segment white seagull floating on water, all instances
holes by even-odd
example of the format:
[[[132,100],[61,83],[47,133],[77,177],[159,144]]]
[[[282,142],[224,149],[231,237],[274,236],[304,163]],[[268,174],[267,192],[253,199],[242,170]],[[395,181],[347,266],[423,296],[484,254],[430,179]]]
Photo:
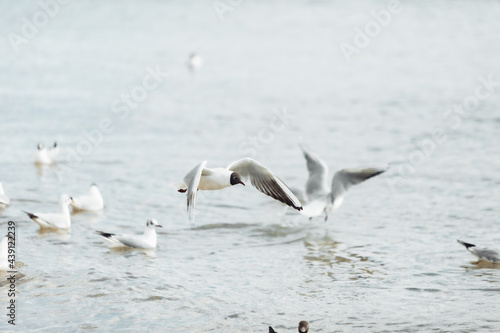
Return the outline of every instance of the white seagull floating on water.
[[[325,214],[325,222],[328,218],[328,212],[339,207],[342,203],[345,195],[349,188],[386,171],[385,169],[369,168],[350,168],[337,171],[334,176],[330,187],[328,183],[328,167],[324,161],[319,158],[316,154],[311,152],[302,144],[300,146],[307,162],[307,166],[309,173],[309,177],[306,183],[305,200],[307,202],[301,214],[311,218]]]
[[[45,165],[50,165],[56,163],[56,160],[60,150],[57,144],[57,142],[55,142],[53,146],[53,147],[48,148],[44,147],[43,143],[39,143],[37,147],[37,150],[35,158],[35,162],[36,164]]]
[[[249,178],[253,186],[258,190],[268,196],[298,210],[302,210],[302,206],[299,200],[283,181],[275,175],[267,168],[255,160],[249,158],[245,158],[232,163],[226,168],[216,168],[210,169],[205,167],[208,161],[204,161],[188,172],[181,183],[175,185],[181,193],[187,192],[187,209],[189,218],[192,224],[194,224],[194,214],[196,198],[198,190],[218,190],[235,185],[240,184],[244,185],[242,178]]]
[[[99,211],[103,209],[104,205],[102,196],[96,184],[92,184],[87,195],[73,196],[72,199],[71,205],[74,211]]]
[[[9,197],[6,196],[1,182],[0,184],[0,208],[2,208],[6,206],[10,205],[10,201]]]
[[[155,219],[151,219],[147,221],[144,233],[140,235],[120,235],[98,231],[95,232],[97,233],[112,243],[112,247],[127,247],[143,249],[152,249],[156,248],[157,243],[157,239],[156,228],[161,227]]]
[[[198,71],[202,66],[203,64],[203,59],[200,55],[196,53],[192,53],[189,58],[188,61],[188,65],[191,71],[194,72]]]
[[[39,225],[41,229],[47,228],[50,229],[69,229],[71,226],[71,221],[69,209],[69,206],[73,199],[64,193],[60,198],[59,204],[60,208],[60,213],[31,213],[24,211],[28,216],[31,219]]]
[[[5,236],[0,243],[0,271],[6,271],[10,270],[10,268],[8,260],[8,241],[9,237]]]
[[[483,261],[495,263],[500,263],[500,254],[496,251],[490,249],[484,248],[479,248],[475,245],[458,240],[456,241],[466,247],[466,249],[474,255],[480,260],[478,261]]]

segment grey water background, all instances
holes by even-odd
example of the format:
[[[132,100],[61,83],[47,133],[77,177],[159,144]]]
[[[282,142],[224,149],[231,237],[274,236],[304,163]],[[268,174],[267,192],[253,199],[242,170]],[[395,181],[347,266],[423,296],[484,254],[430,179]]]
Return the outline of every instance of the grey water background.
[[[269,324],[280,332],[293,332],[301,319],[309,320],[312,332],[497,332],[499,325],[500,270],[494,266],[471,264],[476,259],[456,242],[456,238],[499,250],[500,86],[464,117],[446,118],[447,112],[474,94],[482,78],[500,81],[499,5],[498,1],[403,1],[402,11],[347,63],[338,45],[353,42],[356,27],[363,29],[373,18],[369,12],[388,8],[386,1],[241,1],[220,18],[212,1],[70,1],[15,53],[8,37],[10,32],[20,35],[24,20],[41,10],[38,2],[0,2],[0,179],[13,204],[0,212],[0,227],[7,228],[7,221],[16,220],[18,270],[25,275],[18,282],[16,330],[38,332],[89,331],[266,332]],[[297,143],[299,136],[328,163],[331,172],[344,167],[391,165],[388,172],[350,190],[341,208],[330,215],[326,224],[321,218],[310,221],[289,211],[284,217],[282,206],[251,188],[235,187],[212,193],[200,193],[194,230],[186,222],[185,197],[169,186],[204,159],[210,167],[222,166],[249,155],[275,171],[289,186],[302,187],[307,177],[305,162]],[[20,210],[47,212],[56,210],[60,193],[81,194],[95,181],[104,195],[105,209],[101,214],[73,214],[70,233],[42,233]],[[147,218],[155,217],[162,225],[156,251],[113,251],[93,231],[141,233]],[[115,113],[120,98],[142,84],[148,68],[169,73],[137,106]],[[33,163],[37,142],[51,143],[57,140],[62,150],[58,167],[37,168]],[[205,65],[193,76],[185,63],[192,51],[202,55]],[[112,133],[95,134],[104,118],[112,123]],[[13,330],[1,309],[0,331]],[[0,289],[2,308],[8,303],[4,285]],[[275,118],[285,110],[289,116],[281,123]],[[85,133],[94,133],[97,144],[91,144]],[[424,154],[419,147],[432,147]]]

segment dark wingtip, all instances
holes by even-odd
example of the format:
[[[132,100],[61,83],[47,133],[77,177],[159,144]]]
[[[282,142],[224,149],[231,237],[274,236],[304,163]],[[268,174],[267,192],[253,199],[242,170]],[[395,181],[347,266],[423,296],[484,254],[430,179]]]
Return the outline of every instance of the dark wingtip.
[[[475,247],[476,245],[469,243],[464,242],[459,240],[456,241],[461,244],[467,248],[467,249],[471,247]]]
[[[27,214],[30,219],[38,218],[39,217],[33,214],[23,210],[23,212]]]
[[[277,332],[270,326],[269,327],[269,333],[279,333]]]
[[[100,231],[96,231],[96,233],[106,238],[109,238],[113,236],[115,234],[102,232]]]

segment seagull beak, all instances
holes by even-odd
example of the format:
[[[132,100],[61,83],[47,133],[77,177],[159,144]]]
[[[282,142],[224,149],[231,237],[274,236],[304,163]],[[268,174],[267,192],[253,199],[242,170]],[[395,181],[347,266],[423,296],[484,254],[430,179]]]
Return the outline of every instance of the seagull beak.
[[[161,225],[156,225],[156,227],[163,228]]]
[[[243,186],[247,186],[240,180],[238,183],[242,184]]]

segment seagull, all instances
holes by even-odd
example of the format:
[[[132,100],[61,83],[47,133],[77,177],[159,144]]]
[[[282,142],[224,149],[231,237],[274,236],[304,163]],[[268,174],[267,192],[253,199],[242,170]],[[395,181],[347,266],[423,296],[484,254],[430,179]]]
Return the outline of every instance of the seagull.
[[[368,179],[387,171],[383,169],[371,168],[350,168],[337,171],[334,176],[330,188],[328,184],[328,167],[324,161],[319,158],[316,154],[310,151],[302,144],[300,145],[307,163],[307,167],[309,172],[309,177],[306,183],[305,194],[305,199],[307,202],[301,214],[310,218],[325,214],[325,222],[328,218],[328,212],[333,209],[337,209],[342,204],[345,194],[350,187],[361,183]]]
[[[188,65],[191,71],[191,72],[195,72],[201,68],[203,64],[203,59],[199,54],[195,53],[191,53],[191,54],[188,60]]]
[[[97,231],[96,232],[112,243],[114,247],[127,247],[143,249],[152,249],[156,248],[157,240],[156,227],[163,227],[159,225],[156,219],[151,219],[147,221],[144,233],[140,235],[119,235]]]
[[[7,271],[10,269],[8,259],[8,241],[9,237],[5,236],[0,243],[0,271]]]
[[[55,142],[53,146],[54,147],[47,148],[46,149],[43,143],[39,143],[37,147],[37,152],[35,158],[35,163],[41,165],[50,165],[55,163],[60,150],[57,144],[57,142]]]
[[[479,259],[478,262],[483,261],[495,263],[500,263],[500,254],[496,251],[490,249],[484,248],[477,248],[476,245],[457,240],[457,242],[461,244],[466,247],[466,249],[474,255]]]
[[[301,333],[308,333],[309,331],[309,325],[307,321],[300,321],[298,327],[298,332]],[[278,333],[270,326],[269,327],[269,333]]]
[[[10,205],[10,199],[6,196],[1,182],[0,185],[0,208],[2,208],[6,206]]]
[[[309,329],[309,325],[307,321],[300,321],[298,327],[298,331],[301,333],[308,333]]]
[[[83,195],[75,197],[72,197],[73,201],[72,200],[71,206],[73,207],[73,211],[98,211],[102,210],[104,205],[103,202],[103,198],[96,184],[92,184],[87,195]]]
[[[244,185],[242,178],[249,178],[253,186],[258,190],[268,196],[298,210],[302,210],[302,206],[300,202],[286,184],[270,170],[258,162],[250,158],[243,158],[243,159],[233,162],[226,168],[216,168],[212,169],[206,168],[207,161],[203,161],[186,174],[182,182],[175,185],[179,192],[183,193],[187,192],[187,206],[188,216],[193,226],[194,222],[194,213],[197,190],[218,190],[235,185],[240,184]]]
[[[28,216],[31,219],[37,223],[40,227],[40,229],[48,228],[49,229],[69,229],[71,226],[71,221],[70,217],[69,206],[73,199],[64,193],[60,198],[59,202],[60,208],[60,213],[51,213],[47,214],[43,213],[31,213],[24,211]]]

